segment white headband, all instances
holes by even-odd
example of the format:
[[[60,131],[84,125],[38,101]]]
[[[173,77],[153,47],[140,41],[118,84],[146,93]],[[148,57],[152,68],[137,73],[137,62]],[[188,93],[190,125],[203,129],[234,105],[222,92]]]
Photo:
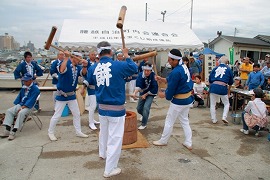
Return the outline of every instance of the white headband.
[[[168,56],[169,57],[173,59],[181,60],[183,58],[178,56],[171,54],[169,51]]]
[[[142,70],[152,70],[153,66],[152,64],[151,67],[147,66],[142,66]]]
[[[111,46],[106,46],[108,47],[103,47],[97,48],[97,51],[99,55],[101,51],[107,49],[111,49]]]

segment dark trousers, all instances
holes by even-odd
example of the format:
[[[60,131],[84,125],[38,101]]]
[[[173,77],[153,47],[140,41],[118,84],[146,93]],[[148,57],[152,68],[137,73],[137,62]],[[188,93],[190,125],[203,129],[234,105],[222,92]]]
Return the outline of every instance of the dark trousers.
[[[194,98],[196,102],[197,100],[198,104],[199,105],[204,105],[204,100],[201,98],[196,94],[194,94]]]
[[[141,116],[142,114],[143,119],[142,117],[142,121],[141,125],[143,126],[146,126],[147,124],[150,111],[151,105],[153,101],[154,96],[150,95],[149,95],[145,97],[147,98],[145,99],[139,98],[138,104],[137,107],[137,111]]]

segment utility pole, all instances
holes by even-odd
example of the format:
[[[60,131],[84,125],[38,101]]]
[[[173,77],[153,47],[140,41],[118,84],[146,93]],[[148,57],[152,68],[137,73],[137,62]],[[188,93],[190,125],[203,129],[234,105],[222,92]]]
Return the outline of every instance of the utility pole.
[[[235,26],[234,33],[234,37],[235,37],[237,32],[237,28]]]
[[[192,25],[193,11],[193,0],[191,0],[191,18],[190,25],[190,29],[192,29]]]
[[[165,11],[161,11],[161,13],[163,16],[163,21],[164,23],[164,18],[166,13],[166,9]]]
[[[147,4],[146,2],[146,6],[145,17],[145,21],[147,21]]]

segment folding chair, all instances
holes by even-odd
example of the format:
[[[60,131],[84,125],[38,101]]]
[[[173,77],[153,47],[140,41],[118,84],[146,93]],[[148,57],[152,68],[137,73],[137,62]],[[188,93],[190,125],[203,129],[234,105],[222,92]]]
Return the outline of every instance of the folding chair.
[[[40,130],[41,130],[42,126],[42,123],[37,114],[38,114],[38,110],[35,109],[35,106],[40,97],[41,94],[39,94],[36,100],[34,105],[30,110],[29,114],[26,116],[24,120],[21,128],[20,131],[21,132],[23,128],[25,123],[27,122],[30,117],[32,118]]]

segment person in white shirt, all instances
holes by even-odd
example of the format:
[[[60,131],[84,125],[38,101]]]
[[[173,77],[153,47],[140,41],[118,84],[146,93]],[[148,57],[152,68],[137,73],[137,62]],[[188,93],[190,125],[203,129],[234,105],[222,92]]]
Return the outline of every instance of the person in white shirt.
[[[194,97],[195,99],[194,103],[194,107],[204,106],[204,98],[205,94],[208,89],[208,88],[204,82],[201,82],[201,77],[200,75],[196,75],[195,78],[195,82],[193,86]]]
[[[242,116],[243,128],[239,130],[247,135],[248,133],[249,135],[249,128],[255,130],[255,136],[259,136],[259,130],[263,129],[267,124],[268,122],[263,121],[263,117],[267,119],[267,112],[266,104],[260,99],[264,97],[264,95],[263,90],[259,88],[255,88],[251,93],[253,93],[252,100],[253,101],[249,101],[243,113],[242,112]],[[253,121],[258,121],[254,123],[247,123],[249,122],[244,119],[245,113],[250,113],[251,111],[251,114],[256,116],[259,118],[253,118]]]

